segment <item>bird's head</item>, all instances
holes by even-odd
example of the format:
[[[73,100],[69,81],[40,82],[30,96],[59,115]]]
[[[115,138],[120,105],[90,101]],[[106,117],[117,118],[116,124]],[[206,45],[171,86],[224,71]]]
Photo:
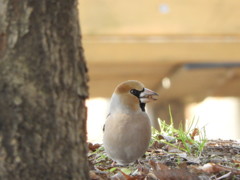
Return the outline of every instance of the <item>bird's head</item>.
[[[147,103],[158,99],[158,94],[155,92],[144,87],[144,86],[141,82],[134,80],[130,80],[119,84],[116,88],[113,94],[112,99],[111,106],[115,106],[111,108],[118,108],[122,109],[127,108],[131,110],[139,110],[145,111],[145,104]]]

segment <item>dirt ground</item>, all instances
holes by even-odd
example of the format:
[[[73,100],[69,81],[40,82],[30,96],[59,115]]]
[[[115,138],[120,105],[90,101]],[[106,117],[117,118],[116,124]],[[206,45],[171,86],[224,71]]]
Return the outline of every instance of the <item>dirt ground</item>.
[[[208,140],[202,152],[196,156],[179,150],[161,142],[154,142],[142,158],[136,162],[126,166],[120,166],[114,165],[113,161],[105,155],[102,145],[89,143],[89,153],[88,155],[90,167],[90,175],[91,179],[101,180],[104,179],[129,180],[158,180],[156,179],[165,180],[207,180],[209,179],[214,180],[227,179],[240,180],[240,141],[226,140]]]

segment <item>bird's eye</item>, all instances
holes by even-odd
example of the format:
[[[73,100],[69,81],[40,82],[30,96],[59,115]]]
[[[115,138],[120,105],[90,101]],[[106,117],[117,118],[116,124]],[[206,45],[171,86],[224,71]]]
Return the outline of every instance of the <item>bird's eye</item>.
[[[140,93],[141,92],[135,89],[131,89],[130,92],[132,94],[137,97],[139,97]]]
[[[131,89],[130,92],[131,94],[135,94],[136,92],[136,90],[135,89]]]

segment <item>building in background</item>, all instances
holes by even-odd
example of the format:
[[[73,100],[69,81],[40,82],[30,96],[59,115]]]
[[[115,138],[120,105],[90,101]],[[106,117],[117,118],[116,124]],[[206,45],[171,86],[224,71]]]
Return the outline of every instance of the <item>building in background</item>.
[[[190,104],[202,102],[207,97],[217,97],[216,105],[212,105],[212,101],[207,100],[203,102],[209,107],[204,113],[200,113],[201,117],[211,117],[215,125],[209,122],[209,127],[217,127],[213,129],[218,129],[226,122],[232,122],[233,126],[224,126],[227,130],[214,137],[233,138],[233,136],[227,136],[240,129],[239,124],[239,106],[238,99],[232,100],[228,99],[220,101],[220,99],[227,97],[239,98],[240,94],[240,71],[239,67],[240,59],[240,22],[238,19],[240,12],[238,8],[240,4],[239,0],[218,0],[206,1],[208,0],[194,1],[186,0],[180,1],[176,0],[164,1],[155,0],[149,1],[142,0],[124,1],[100,0],[80,0],[80,15],[83,38],[83,44],[89,70],[90,82],[90,98],[110,98],[111,95],[116,85],[123,81],[131,79],[135,79],[143,82],[145,86],[159,93],[161,97],[157,103],[152,104],[149,112],[152,119],[155,123],[158,117],[168,120],[168,107],[170,104],[174,118],[176,127],[187,118],[186,109]],[[228,113],[225,120],[218,121],[222,115],[224,107]],[[92,104],[99,110],[99,104]],[[90,121],[96,124],[98,120]],[[220,113],[220,117],[213,116]],[[88,117],[92,117],[91,112]],[[235,138],[239,138],[238,134]]]

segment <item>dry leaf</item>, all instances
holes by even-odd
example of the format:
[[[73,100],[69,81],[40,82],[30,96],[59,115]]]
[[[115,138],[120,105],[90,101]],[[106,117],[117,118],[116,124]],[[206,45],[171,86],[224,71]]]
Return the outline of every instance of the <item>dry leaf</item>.
[[[240,161],[236,160],[232,160],[232,161],[235,165],[235,167],[240,167]]]
[[[164,135],[160,135],[161,137],[161,139],[163,139],[167,141],[168,142],[176,142],[176,138],[171,136]]]
[[[122,173],[126,180],[138,180],[138,178],[133,176],[130,176],[121,171],[120,172]]]
[[[149,168],[148,168],[144,166],[138,165],[137,168],[140,175],[147,175],[149,172]]]
[[[151,160],[149,160],[149,163],[153,170],[157,170],[157,166],[155,161]]]
[[[225,179],[226,178],[231,178],[229,177],[233,174],[231,172],[227,172],[229,173],[223,175],[223,176],[217,178],[217,180]]]
[[[194,137],[199,135],[199,129],[198,128],[194,128],[193,132],[189,135],[192,137],[190,138],[194,140]]]
[[[91,180],[104,180],[106,178],[106,174],[104,177],[99,176],[101,175],[95,174],[97,173],[91,170],[90,172],[89,170],[89,176]],[[102,175],[103,175],[103,174],[102,173]]]
[[[170,153],[181,153],[182,152],[179,148],[175,147],[169,145],[168,147],[167,145],[167,151]]]
[[[186,159],[188,163],[199,164],[200,164],[201,160],[200,162],[200,158],[189,155],[184,159]]]
[[[120,172],[118,172],[118,173],[114,175],[109,179],[114,180],[126,180],[126,179],[122,173]]]
[[[93,151],[93,152],[97,150],[101,145],[100,144],[96,144],[88,143],[88,146],[89,150]]]
[[[164,143],[155,141],[154,142],[151,147],[155,149],[160,149],[164,147],[166,145]]]
[[[164,180],[197,180],[199,179],[197,175],[193,174],[192,174],[186,170],[184,169],[171,169],[169,170],[160,170],[158,171],[154,170],[153,172],[155,176],[159,179]]]
[[[191,180],[189,179],[193,180],[198,179],[196,175],[194,174],[192,174],[185,169],[171,169],[167,166],[159,162],[156,162],[152,160],[150,160],[149,163],[153,170],[153,173],[155,175],[150,177],[157,177],[158,179],[165,180]],[[148,176],[148,177],[150,176],[149,174]],[[148,173],[150,174],[152,173]]]
[[[230,171],[235,174],[240,175],[240,170],[239,170],[232,168],[227,167],[212,163],[208,163],[206,164],[199,169],[203,170],[204,172],[211,173],[217,173],[223,171]]]

